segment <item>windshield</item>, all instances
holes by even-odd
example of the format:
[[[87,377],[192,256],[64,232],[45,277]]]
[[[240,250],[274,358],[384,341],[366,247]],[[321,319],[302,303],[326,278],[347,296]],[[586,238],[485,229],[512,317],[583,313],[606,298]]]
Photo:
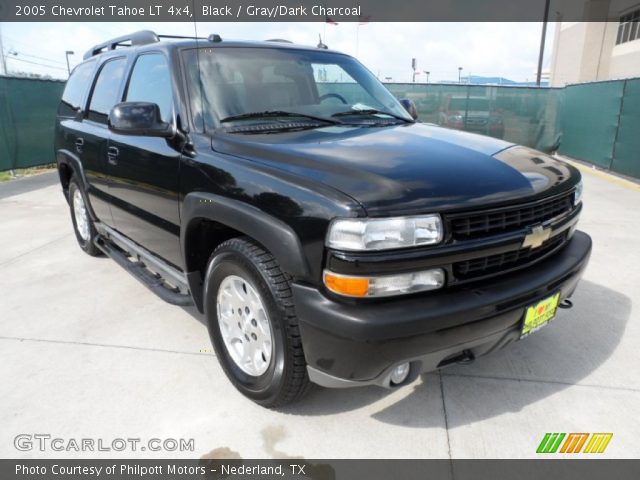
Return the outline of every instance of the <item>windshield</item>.
[[[356,60],[348,56],[324,51],[299,50],[280,48],[225,47],[192,49],[183,52],[189,86],[190,100],[194,123],[209,130],[219,127],[222,120],[233,123],[248,122],[276,122],[276,116],[262,118],[256,113],[271,112],[287,112],[310,116],[307,120],[327,118],[339,113],[340,123],[357,123],[361,117],[368,117],[369,122],[378,120],[388,122],[391,117],[377,112],[387,112],[392,116],[409,121],[414,121],[402,106],[370,72]],[[343,112],[353,112],[353,117]]]

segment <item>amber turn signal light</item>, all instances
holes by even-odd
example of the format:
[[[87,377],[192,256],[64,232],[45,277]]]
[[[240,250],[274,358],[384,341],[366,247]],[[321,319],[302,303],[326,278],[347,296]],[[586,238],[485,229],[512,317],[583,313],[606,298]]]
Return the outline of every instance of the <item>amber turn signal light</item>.
[[[363,297],[367,296],[369,288],[369,279],[364,277],[352,277],[339,275],[326,271],[324,273],[324,284],[329,290],[337,294],[352,297]]]

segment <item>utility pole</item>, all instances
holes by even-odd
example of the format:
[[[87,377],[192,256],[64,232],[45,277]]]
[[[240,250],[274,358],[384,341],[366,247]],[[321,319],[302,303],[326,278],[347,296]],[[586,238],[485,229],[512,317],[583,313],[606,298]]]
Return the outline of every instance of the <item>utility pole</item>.
[[[536,80],[536,85],[539,87],[541,83],[542,68],[543,62],[544,53],[546,36],[547,27],[550,4],[550,0],[546,0],[545,5],[544,15],[539,54],[537,75]]]
[[[4,75],[8,75],[6,64],[6,62],[4,50],[2,39],[1,22],[0,25],[0,65],[1,69],[0,74]]]

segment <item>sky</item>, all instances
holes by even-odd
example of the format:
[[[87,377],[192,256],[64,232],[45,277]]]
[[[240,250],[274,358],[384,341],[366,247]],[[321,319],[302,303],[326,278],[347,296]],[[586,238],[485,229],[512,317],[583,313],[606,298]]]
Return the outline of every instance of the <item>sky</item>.
[[[436,82],[458,79],[458,67],[463,67],[462,76],[473,75],[502,77],[517,81],[535,81],[542,23],[371,23],[360,26],[356,23],[341,23],[336,26],[319,23],[211,23],[197,22],[199,37],[217,33],[224,39],[266,40],[272,38],[280,38],[307,45],[317,45],[319,35],[330,48],[355,56],[382,80],[389,78],[394,82],[410,82],[412,77],[411,58],[417,58],[418,82],[426,81],[425,70],[430,72],[429,81]],[[9,73],[18,71],[39,73],[62,79],[67,78],[65,51],[70,50],[76,53],[69,58],[72,67],[82,61],[83,54],[93,45],[137,30],[149,29],[162,34],[194,35],[194,23],[60,23],[0,23],[0,29]],[[548,26],[543,71],[550,63],[555,23]]]

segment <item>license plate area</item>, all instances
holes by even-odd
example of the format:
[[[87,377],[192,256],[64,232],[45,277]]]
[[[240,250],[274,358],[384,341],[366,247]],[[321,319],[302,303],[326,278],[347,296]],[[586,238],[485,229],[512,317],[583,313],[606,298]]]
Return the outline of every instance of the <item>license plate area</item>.
[[[560,292],[558,292],[553,295],[545,298],[534,304],[526,307],[520,337],[521,338],[525,337],[541,328],[550,322],[556,316],[560,298]]]

